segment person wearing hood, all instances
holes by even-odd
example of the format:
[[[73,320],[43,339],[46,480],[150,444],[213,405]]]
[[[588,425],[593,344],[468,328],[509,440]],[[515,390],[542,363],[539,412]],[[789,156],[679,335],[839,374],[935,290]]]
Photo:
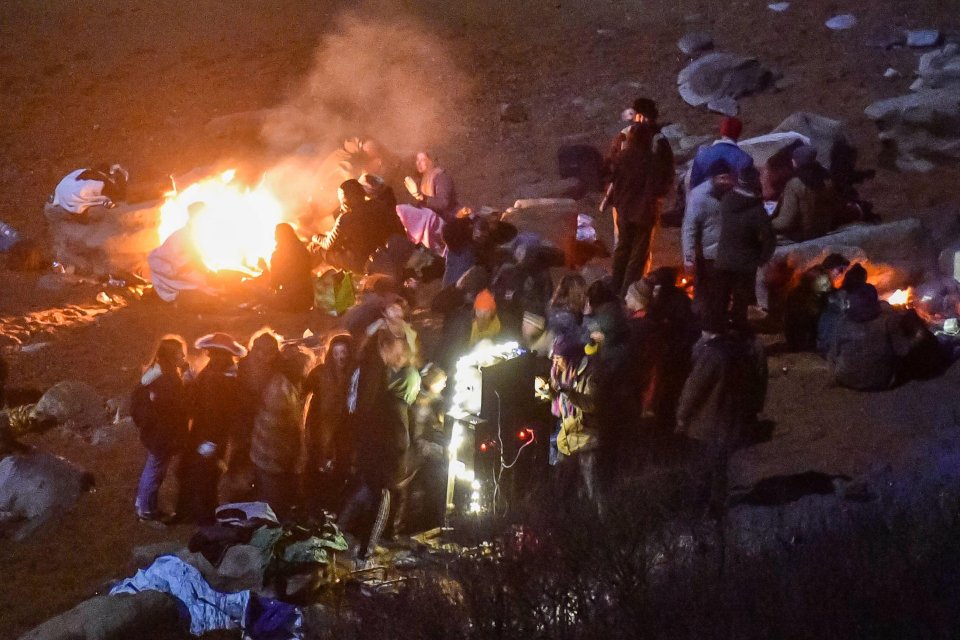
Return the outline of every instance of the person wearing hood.
[[[792,152],[792,159],[796,174],[787,183],[773,215],[772,227],[782,243],[794,243],[824,236],[832,229],[833,221],[837,211],[837,199],[829,180],[829,174],[825,168],[817,162],[817,153],[815,148],[809,145],[801,145]]]
[[[760,197],[760,183],[758,171],[754,168],[747,168],[740,173],[736,187],[725,195],[721,203],[721,228],[715,264],[714,286],[708,306],[709,310],[705,323],[710,330],[719,333],[724,332],[730,323],[740,329],[748,329],[747,314],[749,306],[753,299],[758,268],[770,260],[776,247],[776,240],[771,224]]]
[[[621,296],[627,287],[645,274],[648,265],[653,235],[658,225],[662,201],[674,183],[674,160],[670,146],[656,121],[658,111],[653,100],[641,99],[635,105],[638,120],[628,131],[623,150],[616,155],[608,200],[613,206],[617,243],[614,251],[612,288]]]
[[[165,336],[159,343],[154,360],[146,369],[131,397],[131,415],[138,429],[141,441],[147,451],[147,459],[138,485],[135,508],[139,520],[162,521],[169,517],[158,509],[158,494],[172,459],[182,451],[186,444],[189,431],[189,419],[187,389],[183,374],[187,370],[185,341],[180,336]]]
[[[712,145],[702,147],[697,153],[690,167],[688,190],[692,193],[697,187],[711,178],[711,167],[715,162],[720,161],[731,167],[735,179],[743,169],[755,166],[752,157],[737,145],[742,132],[743,124],[737,117],[724,117],[720,125],[720,138],[714,141]]]
[[[228,334],[219,332],[201,337],[194,346],[207,356],[208,362],[191,385],[189,408],[192,424],[179,474],[180,486],[177,515],[182,521],[205,523],[213,519],[215,508],[219,505],[218,496],[219,482],[226,465],[227,450],[231,440],[242,426],[243,390],[239,383],[236,360],[246,355],[248,351]]]
[[[339,214],[331,231],[314,237],[313,244],[323,254],[326,261],[336,267],[356,272],[361,272],[369,257],[377,248],[385,246],[391,236],[405,233],[399,219],[395,216],[390,217],[378,212],[377,207],[369,201],[362,185],[354,178],[342,183],[338,190],[340,205]]]
[[[867,285],[868,274],[865,268],[858,262],[847,268],[839,287],[833,290],[827,295],[826,302],[817,324],[817,340],[816,349],[821,356],[826,357],[834,343],[837,330],[848,306],[848,297],[851,291]]]
[[[308,310],[313,307],[314,295],[311,255],[299,238],[290,224],[284,223],[277,225],[275,232],[276,247],[271,257],[269,274],[271,291],[273,291],[272,306],[278,310],[295,312]]]
[[[264,391],[262,404],[255,418],[250,449],[250,458],[255,468],[255,493],[257,500],[268,503],[280,518],[289,517],[293,509],[300,504],[300,478],[306,466],[307,454],[304,425],[305,390],[304,385],[308,372],[312,369],[313,359],[311,352],[302,347],[288,345],[281,350],[276,371]]]
[[[761,350],[757,352],[756,342],[750,333],[705,331],[693,349],[693,368],[683,388],[677,411],[676,433],[689,439],[695,474],[703,478],[702,488],[709,515],[718,519],[724,514],[727,495],[727,472],[730,455],[743,441],[746,429],[762,409],[765,398],[767,373],[765,356]]]
[[[837,328],[833,343],[827,356],[833,378],[837,384],[856,390],[871,391],[888,389],[898,382],[898,374],[901,361],[909,354],[920,334],[905,335],[901,328],[901,318],[899,314],[884,310],[875,287],[866,284],[849,291],[847,309]]]

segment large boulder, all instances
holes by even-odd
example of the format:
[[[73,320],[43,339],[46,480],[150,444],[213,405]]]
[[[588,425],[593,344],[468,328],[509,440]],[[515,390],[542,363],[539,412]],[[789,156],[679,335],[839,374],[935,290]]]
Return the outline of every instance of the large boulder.
[[[189,617],[185,620],[181,614],[179,601],[167,594],[150,590],[135,594],[125,594],[95,597],[83,602],[72,609],[51,619],[23,635],[19,640],[125,640],[133,638],[148,638],[159,640],[189,637]]]
[[[799,144],[810,144],[810,138],[798,132],[785,131],[766,134],[745,140],[739,141],[738,146],[752,157],[756,168],[764,167],[773,156],[785,148]]]
[[[773,87],[777,76],[759,62],[756,58],[723,52],[714,52],[705,55],[692,62],[679,73],[677,81],[681,97],[692,106],[700,106],[725,98],[738,99],[745,96],[763,91]]]
[[[841,121],[808,112],[798,112],[786,117],[772,132],[792,132],[800,134],[809,139],[809,143],[817,149],[818,159],[825,167],[829,168],[832,155],[835,148],[840,145],[849,146],[849,137]]]
[[[919,78],[915,88],[936,89],[954,86],[960,86],[960,45],[954,43],[948,45],[941,49],[929,52],[921,56],[918,67]]]
[[[106,402],[89,384],[77,381],[63,381],[53,386],[40,398],[32,412],[31,418],[41,423],[47,423],[51,426],[62,426],[75,431],[85,431],[102,426],[110,420]]]
[[[146,255],[159,244],[158,228],[160,217],[160,201],[132,204],[121,204],[113,209],[94,207],[89,210],[89,222],[79,223],[76,218],[59,207],[48,205],[44,209],[49,225],[55,259],[63,264],[74,266],[78,273],[100,276],[125,272],[146,272]]]
[[[36,452],[28,452],[9,455],[0,461],[0,537],[9,537],[17,541],[24,540],[45,525],[54,523],[73,508],[81,496],[92,488],[94,483],[92,475],[62,458],[48,453]]]
[[[934,168],[934,162],[941,159],[960,160],[960,85],[953,85],[940,89],[932,89],[875,102],[865,110],[866,115],[875,123],[879,131],[879,137],[890,155],[894,156],[896,166],[902,171],[928,171]]]

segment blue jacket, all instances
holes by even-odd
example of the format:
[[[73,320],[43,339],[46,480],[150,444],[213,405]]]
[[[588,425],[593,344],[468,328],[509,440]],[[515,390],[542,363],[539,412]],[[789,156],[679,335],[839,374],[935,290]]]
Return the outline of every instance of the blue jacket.
[[[738,174],[745,168],[753,165],[753,160],[751,156],[737,146],[734,142],[724,139],[719,139],[709,146],[702,147],[694,159],[690,171],[690,181],[689,186],[691,190],[708,179],[708,168],[717,160],[725,160]]]

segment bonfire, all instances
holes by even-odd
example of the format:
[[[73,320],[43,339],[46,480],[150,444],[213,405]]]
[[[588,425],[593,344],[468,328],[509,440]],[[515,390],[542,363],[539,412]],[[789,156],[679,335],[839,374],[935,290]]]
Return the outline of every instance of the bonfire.
[[[160,210],[161,218],[158,232],[161,243],[176,231],[184,227],[193,215],[193,240],[207,268],[213,271],[236,271],[253,276],[262,272],[274,249],[274,231],[277,224],[285,222],[284,209],[279,200],[263,182],[252,188],[242,184],[236,178],[236,171],[231,169],[213,177],[196,182],[181,191],[175,189],[165,195],[166,199]]]

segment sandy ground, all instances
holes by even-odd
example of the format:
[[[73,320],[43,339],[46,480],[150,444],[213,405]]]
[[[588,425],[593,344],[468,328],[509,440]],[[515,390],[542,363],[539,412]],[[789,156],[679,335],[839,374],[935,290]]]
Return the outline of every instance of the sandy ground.
[[[918,53],[905,50],[882,52],[865,48],[862,41],[879,24],[960,29],[951,0],[905,1],[802,0],[781,16],[766,10],[766,0],[719,2],[711,0],[492,3],[470,0],[451,5],[429,0],[381,4],[284,0],[274,3],[171,0],[161,3],[10,0],[0,4],[0,219],[37,238],[45,237],[41,205],[64,173],[98,160],[121,161],[133,172],[135,193],[155,193],[169,174],[264,151],[249,137],[211,138],[203,126],[218,115],[276,106],[299,91],[321,35],[338,28],[337,17],[346,11],[389,31],[398,10],[421,23],[422,34],[440,42],[463,76],[463,99],[449,137],[437,145],[467,204],[505,206],[514,199],[517,185],[533,175],[554,176],[556,146],[570,140],[602,145],[618,126],[617,115],[638,93],[653,96],[662,104],[662,121],[682,123],[691,133],[711,133],[718,118],[683,104],[675,90],[675,75],[686,62],[673,43],[692,27],[711,31],[720,49],[753,54],[783,70],[791,85],[784,91],[741,101],[747,136],[766,132],[793,111],[803,109],[845,119],[868,167],[879,152],[873,129],[861,112],[871,101],[906,91]],[[95,592],[106,580],[127,573],[132,547],[189,535],[187,530],[162,531],[137,523],[130,509],[142,455],[133,432],[123,432],[108,444],[93,446],[73,438],[53,435],[35,443],[72,459],[96,474],[98,487],[61,528],[23,544],[0,544],[0,637],[12,637]],[[806,356],[775,356],[768,414],[778,423],[772,441],[742,453],[736,473],[743,479],[809,469],[856,475],[878,464],[909,465],[914,442],[936,430],[891,417],[891,407],[920,406],[943,397],[943,381],[911,385],[890,394],[858,395],[828,387],[822,362]],[[315,314],[204,316],[182,313],[153,299],[104,314],[90,322],[54,328],[46,350],[11,355],[12,384],[44,387],[69,377],[89,381],[107,397],[129,390],[157,337],[175,331],[191,340],[210,330],[227,330],[243,338],[266,323],[289,335],[329,328],[330,320]],[[922,175],[903,175],[884,170],[864,190],[882,216],[893,218],[956,199],[957,166]],[[15,316],[70,304],[91,305],[99,288],[84,284],[56,292],[36,289],[37,275],[0,272],[0,316]],[[856,30],[835,35],[822,26],[825,18],[849,11],[861,18]],[[523,102],[532,118],[518,125],[498,122],[499,104]],[[675,263],[676,232],[666,232],[656,257],[660,263]],[[902,78],[883,79],[884,69],[899,68]]]

